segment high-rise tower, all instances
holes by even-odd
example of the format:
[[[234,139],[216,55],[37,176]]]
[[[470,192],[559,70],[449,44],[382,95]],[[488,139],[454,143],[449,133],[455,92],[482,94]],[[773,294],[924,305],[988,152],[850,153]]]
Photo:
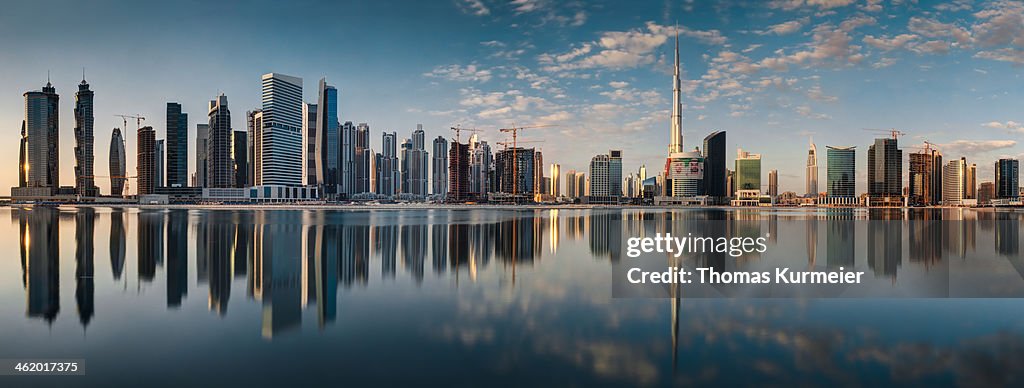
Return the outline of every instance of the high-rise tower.
[[[126,180],[126,157],[125,142],[120,128],[114,128],[112,133],[109,154],[109,174],[111,181],[111,195],[117,197],[124,195],[123,191]]]
[[[94,180],[94,137],[93,133],[94,127],[93,103],[94,93],[90,89],[83,72],[83,78],[75,95],[76,100],[74,112],[76,125],[74,129],[75,141],[75,184],[76,194],[83,196],[97,196],[98,192]]]
[[[818,170],[817,161],[816,146],[811,138],[808,153],[806,172],[806,197],[816,197],[818,193]]]
[[[49,80],[42,91],[31,91],[24,93],[25,100],[26,154],[26,187],[47,187],[55,190],[59,185],[59,115],[58,106],[59,96]]]
[[[336,88],[326,83],[326,79],[322,78],[319,82],[318,91],[317,117],[315,131],[315,163],[316,183],[324,188],[323,192],[332,195],[337,194],[340,183],[340,158],[341,144],[339,123],[337,107],[337,92]]]
[[[677,26],[675,45],[675,54],[673,82],[673,101],[671,123],[670,143],[668,150],[668,154],[684,152],[683,146],[684,140],[683,132],[682,109],[679,49],[679,43],[678,28]]]
[[[302,161],[303,154],[302,121],[302,79],[277,73],[270,73],[262,75],[262,127],[258,128],[255,141],[255,157],[257,161],[255,168],[255,185],[275,185],[300,186],[303,180]]]
[[[169,102],[166,105],[166,185],[169,187],[187,187],[188,165],[187,161],[188,155],[188,114],[181,111],[182,107],[179,103]]]
[[[231,120],[227,97],[221,93],[216,99],[210,101],[208,117],[209,121],[209,138],[207,142],[207,174],[206,178],[207,187],[218,188],[229,188],[235,186],[234,165],[232,159],[232,135]],[[294,162],[300,162],[297,157]]]

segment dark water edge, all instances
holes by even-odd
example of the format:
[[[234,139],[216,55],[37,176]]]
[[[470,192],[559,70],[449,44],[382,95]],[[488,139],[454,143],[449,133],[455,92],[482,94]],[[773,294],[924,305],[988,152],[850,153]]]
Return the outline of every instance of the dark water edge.
[[[1024,348],[1024,304],[1018,299],[815,299],[811,300],[689,299],[615,299],[611,294],[612,263],[623,259],[622,238],[709,222],[752,221],[778,237],[771,250],[809,261],[822,266],[839,253],[830,252],[826,234],[834,220],[901,220],[900,248],[868,253],[866,240],[854,239],[855,255],[841,257],[869,271],[873,279],[896,286],[930,276],[935,263],[998,264],[1008,280],[1021,280],[1012,263],[1019,259],[1019,213],[940,208],[922,212],[801,210],[484,209],[379,211],[285,210],[165,210],[94,208],[0,209],[0,244],[7,252],[0,263],[0,358],[85,358],[87,376],[0,377],[16,386],[281,386],[349,385],[549,386],[794,385],[1010,385],[1020,382]],[[915,241],[908,220],[944,220],[946,227]],[[809,220],[822,225],[807,229]]]

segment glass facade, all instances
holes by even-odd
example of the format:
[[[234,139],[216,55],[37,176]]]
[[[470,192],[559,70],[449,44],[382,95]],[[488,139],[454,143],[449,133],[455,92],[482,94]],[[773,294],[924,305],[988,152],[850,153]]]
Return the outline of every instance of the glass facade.
[[[830,197],[856,197],[855,170],[855,147],[837,147],[827,146],[827,195]]]
[[[1004,198],[1015,199],[1019,197],[1019,164],[1018,160],[1012,159],[1000,159],[995,164],[995,194],[996,198]]]

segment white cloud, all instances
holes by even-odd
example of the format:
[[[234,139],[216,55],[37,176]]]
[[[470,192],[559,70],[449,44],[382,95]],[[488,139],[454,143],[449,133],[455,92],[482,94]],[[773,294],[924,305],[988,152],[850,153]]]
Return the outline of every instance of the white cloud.
[[[943,150],[945,154],[952,156],[961,155],[972,155],[994,151],[996,150],[1010,148],[1016,146],[1017,142],[1013,140],[958,140],[948,143],[942,144],[938,147]]]
[[[477,64],[471,64],[466,66],[462,66],[457,64],[435,67],[432,71],[422,74],[425,76],[444,79],[452,81],[460,81],[464,82],[468,81],[483,82],[487,82],[492,78],[492,74],[491,70],[479,68]]]
[[[771,34],[782,35],[793,33],[798,31],[809,22],[809,18],[805,17],[803,18],[789,21],[770,26],[766,30],[758,32],[758,34],[765,35]]]
[[[999,129],[1004,129],[1012,131],[1020,132],[1024,132],[1024,123],[1021,123],[1013,121],[1000,122],[998,121],[992,121],[990,122],[981,124],[983,127]]]
[[[644,28],[625,31],[605,31],[596,42],[586,42],[564,54],[541,54],[537,60],[544,65],[543,70],[551,72],[560,72],[594,68],[625,69],[653,63],[655,59],[654,52],[673,37],[678,30],[674,27],[659,25],[653,22],[647,22]],[[678,27],[679,35],[696,39],[709,44],[725,44],[725,39],[718,30],[701,31]]]
[[[901,34],[893,37],[882,36],[877,38],[871,35],[866,35],[863,39],[864,43],[865,43],[879,49],[887,51],[903,48],[912,41],[918,38],[918,36],[914,34]]]
[[[456,5],[461,12],[478,16],[484,16],[490,14],[490,9],[480,0],[456,0]]]
[[[855,0],[773,0],[768,3],[768,7],[777,9],[790,10],[794,10],[802,8],[815,8],[819,10],[826,10],[840,7],[844,7],[854,3]]]
[[[975,54],[974,57],[979,58],[999,61],[1010,62],[1018,66],[1024,65],[1024,50],[1009,48],[1004,48],[1000,49],[987,51],[981,51]]]
[[[929,38],[951,38],[959,45],[967,46],[971,43],[973,39],[970,32],[961,27],[951,23],[945,23],[932,19],[916,16],[910,18],[908,25],[908,30],[922,36]]]
[[[796,112],[802,116],[814,119],[827,120],[831,119],[830,115],[819,113],[815,113],[810,106],[806,105],[802,105],[795,108]]]
[[[609,82],[609,86],[619,89],[629,86],[629,83],[624,81],[611,81],[613,82]]]

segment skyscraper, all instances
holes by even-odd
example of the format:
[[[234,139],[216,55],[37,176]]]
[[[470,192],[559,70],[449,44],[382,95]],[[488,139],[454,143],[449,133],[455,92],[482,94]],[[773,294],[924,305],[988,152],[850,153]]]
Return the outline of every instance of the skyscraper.
[[[98,190],[94,181],[94,122],[93,107],[94,93],[90,90],[83,73],[83,78],[75,95],[76,99],[74,112],[76,125],[74,131],[76,144],[74,149],[76,165],[75,170],[76,181],[75,186],[77,194],[83,196],[98,196]]]
[[[680,74],[679,43],[678,28],[675,43],[674,71],[673,78],[673,100],[671,120],[671,124],[670,143],[668,149],[668,154],[679,153],[684,152],[684,143],[682,109],[682,97]]]
[[[165,147],[165,139],[160,139],[155,141],[154,156],[154,188],[164,187]]]
[[[31,91],[24,93],[25,100],[26,154],[26,164],[27,172],[26,187],[36,187],[56,189],[59,185],[59,96],[49,81],[40,91]]]
[[[302,121],[302,79],[277,73],[269,73],[262,76],[262,126],[257,128],[255,147],[256,158],[255,185],[274,185],[297,186],[302,185]]]
[[[1019,198],[1019,161],[1015,159],[1004,159],[998,160],[995,164],[995,198],[1006,199],[1015,199]]]
[[[871,205],[902,205],[902,151],[898,149],[898,144],[896,138],[879,138],[868,148],[868,198]]]
[[[378,194],[382,194],[386,196],[393,196],[399,193],[401,183],[400,166],[397,151],[397,132],[388,133],[384,132],[382,136],[382,150],[380,159],[377,167],[379,172],[378,183],[379,189]]]
[[[761,190],[761,154],[754,154],[738,149],[735,164],[735,188],[737,191],[742,190]]]
[[[966,165],[964,184],[966,185],[964,191],[966,199],[977,199],[977,167],[975,163],[971,163]]]
[[[817,197],[818,193],[818,173],[816,145],[814,144],[812,139],[810,142],[808,153],[806,171],[806,197]]]
[[[778,169],[773,169],[769,171],[768,178],[769,181],[768,186],[768,195],[774,200],[778,195]]]
[[[412,139],[407,139],[402,146],[401,165],[402,185],[401,192],[421,196],[426,196],[428,188],[428,172],[429,158],[425,148],[425,134],[422,128],[422,125],[418,125],[416,130],[413,132]]]
[[[302,130],[303,136],[303,157],[302,161],[303,167],[303,184],[308,185],[315,186],[319,185],[317,177],[317,140],[318,136],[317,123],[320,118],[318,112],[318,104],[303,103],[303,117],[302,122],[303,126]]]
[[[600,154],[593,157],[590,163],[590,177],[588,198],[590,203],[617,203],[622,194],[621,150],[610,150],[608,154]]]
[[[439,136],[433,140],[433,145],[432,149],[433,153],[432,164],[432,194],[437,196],[446,197],[448,190],[448,169],[446,157],[449,153],[448,148],[448,140],[442,136]]]
[[[451,143],[451,147],[449,151],[449,192],[447,199],[450,201],[460,202],[468,200],[470,192],[469,187],[470,174],[469,163],[469,145],[461,143],[456,141]]]
[[[25,121],[23,120],[21,127],[21,136],[20,141],[18,170],[19,176],[19,180],[18,187],[26,187],[27,185],[28,162],[27,157],[27,151],[28,139],[27,137]]]
[[[340,193],[346,196],[350,196],[356,193],[356,168],[355,151],[357,139],[357,127],[350,120],[341,125],[340,132],[340,140],[341,140],[339,156],[340,160],[338,169],[339,173],[339,189]]]
[[[232,158],[234,165],[235,187],[243,188],[248,186],[248,179],[247,175],[249,170],[248,163],[248,137],[246,131],[232,131],[233,137],[232,141],[233,145],[233,150]]]
[[[714,201],[719,202],[724,198],[731,195],[726,188],[727,184],[726,167],[726,131],[715,131],[704,138],[703,147],[704,165],[704,193],[713,198]],[[645,175],[641,180],[646,179]]]
[[[114,128],[112,133],[109,151],[109,158],[108,162],[109,170],[109,174],[111,182],[111,195],[117,197],[124,195],[123,191],[126,180],[126,158],[125,141],[119,128]]]
[[[182,112],[180,103],[168,102],[166,106],[166,139],[167,143],[166,156],[166,183],[167,187],[186,187],[188,184],[188,165],[187,161],[188,153],[188,136],[187,132],[188,126],[188,115]]]
[[[912,206],[930,206],[940,204],[942,189],[942,157],[939,151],[929,147],[919,152],[909,153],[908,203]]]
[[[217,188],[227,188],[234,187],[235,183],[234,164],[231,157],[233,146],[232,142],[233,132],[227,98],[223,93],[214,100],[211,100],[209,106],[209,138],[207,142],[207,166],[206,187]],[[293,163],[298,162],[300,158],[294,158]]]
[[[494,158],[489,145],[486,141],[479,140],[478,134],[474,134],[470,137],[469,146],[469,180],[468,182],[470,195],[480,200],[486,200],[489,192],[494,191],[492,175],[493,171]]]
[[[943,187],[942,200],[944,205],[951,206],[958,206],[963,204],[966,186],[965,181],[967,168],[965,158],[950,160],[943,168]]]
[[[155,142],[156,142],[154,129],[149,126],[141,127],[137,132],[137,180],[138,184],[137,191],[138,195],[145,195],[154,193],[155,183]]]
[[[571,198],[575,198],[580,197],[576,190],[576,170],[570,170],[565,174],[566,184],[566,197]]]
[[[543,185],[544,179],[544,169],[543,156],[541,150],[535,150],[534,155],[534,160],[533,164],[534,168],[534,177],[533,179],[534,185],[533,194],[542,194],[546,192],[546,191]]]
[[[495,166],[496,188],[498,192],[511,195],[512,201],[533,200],[535,184],[533,182],[536,176],[534,170],[535,150],[531,148],[508,148],[497,153],[495,157]]]
[[[856,177],[855,166],[855,147],[849,147],[827,146],[827,167],[827,196],[830,204],[853,204],[856,198],[855,181]]]
[[[315,160],[316,178],[317,184],[323,188],[323,192],[330,197],[339,193],[341,183],[340,154],[342,147],[338,114],[338,98],[336,88],[327,84],[325,78],[321,78],[319,82],[317,111]]]
[[[257,162],[256,153],[256,136],[260,131],[257,129],[262,128],[262,111],[258,109],[256,110],[247,112],[247,137],[248,145],[247,150],[248,164],[247,181],[246,186],[255,186],[255,174]],[[309,148],[313,148],[311,144]]]
[[[208,187],[208,165],[209,139],[210,135],[209,124],[196,124],[196,170],[193,185],[195,187]]]
[[[557,198],[561,195],[560,185],[561,179],[560,164],[550,164],[550,173],[551,185],[549,194]]]
[[[374,175],[370,167],[373,156],[373,152],[370,148],[370,129],[368,123],[361,123],[356,126],[354,152],[355,186],[353,193],[357,194],[362,193],[368,193],[372,191],[370,181]]]

